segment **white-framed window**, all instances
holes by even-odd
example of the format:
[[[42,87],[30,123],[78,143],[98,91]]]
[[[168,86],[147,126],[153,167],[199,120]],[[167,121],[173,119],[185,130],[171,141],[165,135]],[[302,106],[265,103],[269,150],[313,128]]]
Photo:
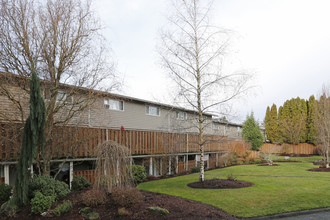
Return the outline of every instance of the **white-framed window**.
[[[73,97],[68,97],[66,92],[62,90],[59,90],[57,94],[56,100],[57,102],[61,102],[72,103],[73,101]]]
[[[187,118],[187,113],[185,112],[180,111],[176,112],[176,119],[181,120],[186,120]]]
[[[104,99],[104,107],[105,109],[109,109],[110,108],[109,99]]]
[[[212,126],[213,130],[219,130],[220,126],[220,124],[218,123],[212,123]]]
[[[122,111],[124,111],[124,102],[122,100],[110,99],[104,99],[104,108],[107,109]]]
[[[155,106],[147,105],[146,106],[146,114],[149,115],[156,116],[160,116],[160,108]]]

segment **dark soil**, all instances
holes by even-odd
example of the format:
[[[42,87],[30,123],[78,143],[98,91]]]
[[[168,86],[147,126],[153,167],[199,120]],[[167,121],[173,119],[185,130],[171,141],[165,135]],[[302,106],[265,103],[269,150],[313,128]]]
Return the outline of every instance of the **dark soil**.
[[[100,214],[100,219],[202,219],[236,219],[236,218],[215,207],[198,202],[168,195],[143,191],[141,191],[144,200],[138,205],[133,208],[126,209],[130,214],[127,216],[121,216],[117,215],[119,207],[113,204],[110,198],[107,203],[92,209]],[[69,195],[67,199],[71,200],[73,204],[73,208],[70,212],[58,217],[43,217],[39,215],[31,215],[31,207],[27,206],[17,213],[15,217],[9,218],[0,218],[3,219],[50,219],[58,220],[63,219],[85,219],[79,214],[79,210],[84,207],[80,201],[80,196],[84,191],[74,192]],[[151,206],[158,206],[167,209],[170,213],[165,216],[156,216],[150,213],[146,208]]]
[[[308,171],[319,172],[330,172],[330,168],[311,168],[313,169],[309,169]]]
[[[257,166],[279,166],[279,164],[275,164],[271,165],[267,164],[261,164]]]
[[[221,179],[213,179],[209,180],[205,180],[202,182],[193,182],[186,185],[192,188],[213,189],[219,189],[234,188],[238,188],[249,187],[254,185],[253,183],[235,180]]]

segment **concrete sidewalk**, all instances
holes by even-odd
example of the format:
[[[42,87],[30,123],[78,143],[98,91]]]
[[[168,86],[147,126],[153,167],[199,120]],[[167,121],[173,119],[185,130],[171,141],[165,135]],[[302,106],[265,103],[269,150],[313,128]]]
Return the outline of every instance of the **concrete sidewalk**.
[[[321,209],[316,209],[301,211],[287,213],[283,213],[275,215],[269,216],[265,216],[252,218],[248,218],[248,220],[263,220],[272,219],[291,220],[329,220],[330,218],[330,208],[323,208]]]

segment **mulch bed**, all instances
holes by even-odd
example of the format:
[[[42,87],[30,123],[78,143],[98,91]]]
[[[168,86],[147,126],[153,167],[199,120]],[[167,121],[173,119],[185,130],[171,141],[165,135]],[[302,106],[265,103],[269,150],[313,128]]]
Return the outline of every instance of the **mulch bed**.
[[[193,182],[186,185],[192,188],[213,189],[221,189],[234,188],[238,188],[249,187],[254,185],[253,183],[235,180],[221,179],[213,179],[209,180],[205,180],[202,182]]]
[[[164,194],[154,193],[140,190],[143,196],[143,201],[137,206],[133,208],[127,209],[131,214],[128,216],[118,216],[118,208],[110,200],[105,204],[92,209],[100,214],[100,219],[176,219],[236,219],[236,218],[217,208],[198,202]],[[71,211],[59,217],[43,217],[39,215],[31,215],[31,207],[28,206],[24,208],[13,218],[0,218],[3,219],[36,219],[40,220],[45,219],[52,219],[56,220],[65,219],[78,219],[83,220],[83,217],[78,213],[80,209],[84,207],[79,201],[80,195],[83,191],[71,193],[66,199],[71,200],[74,205]],[[151,206],[158,206],[167,209],[170,213],[165,216],[156,216],[150,213],[146,208]]]
[[[330,168],[311,168],[313,169],[309,169],[308,171],[319,172],[330,172]]]
[[[269,166],[270,167],[275,166],[279,166],[279,164],[275,164],[271,165],[267,164],[261,164],[257,166]]]

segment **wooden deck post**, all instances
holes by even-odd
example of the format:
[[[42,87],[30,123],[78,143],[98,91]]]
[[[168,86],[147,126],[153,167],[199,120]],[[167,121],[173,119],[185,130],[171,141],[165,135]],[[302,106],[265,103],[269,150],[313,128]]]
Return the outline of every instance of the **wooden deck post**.
[[[169,169],[168,172],[170,176],[171,174],[171,156],[169,156]]]
[[[178,159],[178,154],[176,157],[176,166],[175,173],[178,174],[178,164],[179,160]]]
[[[5,184],[9,185],[9,165],[7,164],[5,165],[4,166],[4,170]]]
[[[71,183],[73,179],[73,163],[71,160],[69,168],[69,184],[71,190],[72,184]]]
[[[153,175],[153,160],[151,156],[150,158],[149,171],[149,175]]]
[[[216,167],[218,167],[218,158],[219,154],[217,152],[216,154]]]
[[[160,168],[159,172],[160,171],[159,173],[162,177],[162,169],[163,161],[161,157],[160,160]]]
[[[190,135],[186,134],[186,143],[187,147],[186,145],[187,149],[187,155],[185,157],[186,161],[185,159],[185,171],[189,171],[188,170],[189,163],[188,165],[189,155],[188,156],[189,151],[189,136]]]

